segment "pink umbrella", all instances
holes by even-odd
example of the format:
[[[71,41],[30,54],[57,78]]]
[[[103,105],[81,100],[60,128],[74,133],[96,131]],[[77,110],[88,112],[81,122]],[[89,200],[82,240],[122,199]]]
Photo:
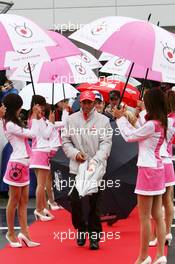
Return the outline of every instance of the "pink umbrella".
[[[77,31],[70,36],[70,38],[77,40],[102,51],[110,53],[121,57],[129,60],[137,64],[142,66],[162,73],[169,77],[174,76],[175,68],[175,39],[173,35],[169,32],[163,29],[148,22],[140,20],[124,17],[112,16],[114,17],[107,17],[101,18],[88,24]]]
[[[33,68],[33,66],[39,63],[43,63],[44,61],[48,61],[64,57],[76,55],[80,55],[81,51],[68,39],[64,37],[60,34],[55,32],[49,31],[46,33],[44,32],[49,39],[50,36],[51,41],[57,46],[42,47],[34,46],[34,49],[32,46],[28,47],[29,46],[24,46],[23,48],[17,51],[12,50],[11,52],[8,52],[4,50],[3,56],[1,58],[0,63],[0,67],[1,69],[11,67],[9,68],[23,67],[25,71],[27,69],[28,69],[30,73],[30,80],[28,81],[32,81],[33,89],[34,94],[35,94],[35,90],[34,88],[32,72],[29,70]],[[21,79],[20,77],[19,75],[19,79]],[[27,28],[26,24],[25,27]],[[10,49],[10,46],[9,48],[6,49]],[[29,32],[28,35],[30,35]]]
[[[132,64],[131,62],[125,59],[121,58],[117,56],[115,56],[107,62],[100,70],[102,72],[108,73],[121,75],[126,76],[128,76],[131,68]],[[162,78],[162,74],[159,72],[149,70],[147,78],[148,80],[152,80],[160,82],[168,82],[173,83],[175,82],[175,78],[174,76],[174,80],[170,79],[164,79]],[[132,77],[139,78],[144,78],[146,73],[146,69],[140,65],[134,64],[133,71],[132,69],[131,75]]]
[[[66,57],[71,56],[80,55],[81,53],[80,49],[67,38],[56,32],[52,31],[47,31],[48,34],[51,38],[56,43],[57,47],[47,47],[46,49],[52,59],[57,59]]]
[[[48,61],[65,57],[70,56],[80,55],[81,53],[80,49],[74,45],[71,41],[60,34],[55,32],[49,31],[47,31],[48,34],[54,42],[55,42],[56,46],[42,47],[36,47],[24,48],[20,51],[16,51],[6,52],[5,60],[4,62],[4,57],[0,57],[0,64],[1,68],[5,67],[4,68],[8,67],[12,68],[17,67],[21,64],[24,64],[25,62],[34,63]]]
[[[31,70],[34,82],[43,83],[78,83],[87,82],[94,83],[98,81],[97,77],[96,76],[92,70],[80,59],[79,60],[76,56],[72,56],[70,57],[64,58],[52,61],[53,62],[47,62],[40,64],[35,64],[31,65]],[[23,67],[19,67],[14,71],[10,77],[11,79],[15,80],[19,80],[30,81],[30,76],[29,72],[28,65],[23,65]]]
[[[81,54],[81,51],[68,39],[64,37],[60,34],[55,32],[47,31],[43,30],[33,22],[26,18],[14,15],[5,14],[5,15],[0,14],[0,30],[1,34],[0,57],[0,69],[3,69],[17,67],[22,63],[27,62],[31,63],[35,63],[34,59],[38,62],[47,61],[64,57],[68,56],[79,55]]]
[[[46,32],[33,22],[27,18],[11,14],[0,14],[0,25],[1,39],[0,52],[1,56],[0,63],[0,68],[4,68],[4,65],[5,55],[7,51],[15,51],[21,52],[25,50],[26,49],[28,50],[35,47],[39,47],[56,46],[56,45],[55,41],[51,38],[49,36]]]
[[[10,77],[10,79],[17,80],[21,79],[19,80],[30,81],[31,76],[29,72],[32,72],[33,81],[35,82],[42,83],[53,83],[53,99],[54,97],[54,89],[55,91],[54,84],[57,83],[62,83],[63,85],[63,91],[64,97],[65,99],[64,83],[83,83],[87,82],[92,83],[96,83],[98,80],[97,76],[94,73],[81,59],[77,59],[75,55],[70,57],[64,58],[50,62],[46,62],[42,64],[39,64],[31,65],[31,69],[29,69],[28,65],[24,65],[23,67],[19,67],[14,71]],[[35,92],[34,88],[33,86],[33,91],[35,95]]]

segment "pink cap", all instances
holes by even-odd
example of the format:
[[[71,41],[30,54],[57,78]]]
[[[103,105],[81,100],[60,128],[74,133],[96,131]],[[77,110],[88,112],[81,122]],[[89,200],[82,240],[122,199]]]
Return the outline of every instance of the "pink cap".
[[[91,91],[83,91],[82,93],[81,91],[80,98],[80,102],[84,101],[85,100],[95,101],[95,94]]]

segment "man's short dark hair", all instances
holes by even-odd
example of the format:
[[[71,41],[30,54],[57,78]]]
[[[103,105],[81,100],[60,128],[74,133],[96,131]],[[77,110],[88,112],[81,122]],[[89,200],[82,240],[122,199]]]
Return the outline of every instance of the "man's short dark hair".
[[[112,99],[120,99],[120,91],[116,90],[113,90],[109,92],[109,98]]]

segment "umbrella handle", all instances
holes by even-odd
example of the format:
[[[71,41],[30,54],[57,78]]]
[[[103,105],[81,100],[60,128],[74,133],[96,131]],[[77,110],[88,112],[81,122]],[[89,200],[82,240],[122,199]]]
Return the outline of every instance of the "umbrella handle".
[[[55,89],[54,85],[54,81],[52,84],[52,106],[54,106],[54,87]]]
[[[66,99],[65,92],[64,83],[62,83],[63,92],[64,100]]]
[[[143,81],[141,87],[140,100],[144,99],[143,98],[144,91],[145,87],[145,85],[147,78],[149,70],[149,68],[147,68],[144,80]]]
[[[149,70],[149,68],[147,68],[146,72],[145,77],[142,84],[141,89],[140,99],[142,100],[143,99],[143,95],[145,87],[145,82],[146,82]],[[160,25],[160,21],[158,21],[157,24],[158,27]],[[148,18],[149,20],[150,18],[151,13]]]
[[[147,21],[150,21],[150,19],[152,15],[152,13],[150,13],[147,19]]]
[[[28,67],[31,80],[33,92],[34,95],[36,95],[34,86],[33,77],[30,64],[28,61]]]
[[[121,97],[118,105],[117,108],[120,109],[120,105],[123,99],[125,91],[127,87],[129,81],[130,75],[131,77],[131,73],[132,71],[134,66],[134,62],[133,62],[130,69],[129,74],[128,73],[127,79],[125,83],[124,89],[123,89]]]

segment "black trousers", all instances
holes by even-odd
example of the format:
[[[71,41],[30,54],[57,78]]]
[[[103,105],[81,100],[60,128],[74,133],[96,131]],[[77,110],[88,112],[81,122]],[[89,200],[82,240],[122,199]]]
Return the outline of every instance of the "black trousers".
[[[78,231],[86,231],[86,229],[87,229],[89,233],[95,232],[98,233],[102,232],[102,227],[100,219],[100,215],[99,202],[100,192],[89,195],[89,206],[88,223],[86,227],[86,225],[83,213],[82,206],[82,200],[79,196],[77,189],[76,190],[75,186],[70,196],[71,205],[72,209],[72,222],[75,229],[78,229]],[[75,179],[75,175],[72,174],[71,177],[72,182]]]

